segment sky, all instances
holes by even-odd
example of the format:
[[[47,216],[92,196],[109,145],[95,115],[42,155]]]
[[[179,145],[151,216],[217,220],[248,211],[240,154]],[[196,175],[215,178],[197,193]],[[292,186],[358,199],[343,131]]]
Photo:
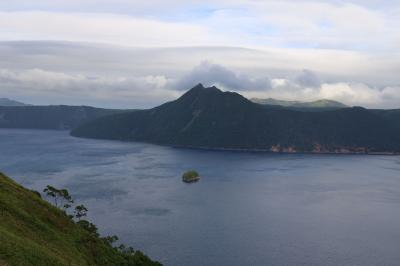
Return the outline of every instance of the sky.
[[[198,83],[240,93],[246,97],[270,98],[309,101],[320,99],[337,100],[352,106],[363,106],[371,108],[400,108],[400,6],[400,1],[356,0],[352,1],[330,0],[315,1],[311,0],[212,0],[195,1],[191,0],[140,0],[15,0],[0,2],[0,96],[35,104],[59,104],[88,105],[112,108],[149,108],[174,99]]]

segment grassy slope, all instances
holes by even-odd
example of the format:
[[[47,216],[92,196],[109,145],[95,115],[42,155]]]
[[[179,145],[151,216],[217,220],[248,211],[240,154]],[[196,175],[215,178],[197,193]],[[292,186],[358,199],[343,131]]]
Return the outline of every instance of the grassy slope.
[[[39,196],[16,183],[6,176],[0,173],[0,265],[118,265],[160,265],[152,262],[140,252],[136,252],[134,256],[128,256],[123,254],[105,243],[99,238],[92,235],[72,221],[66,214],[40,198]]]

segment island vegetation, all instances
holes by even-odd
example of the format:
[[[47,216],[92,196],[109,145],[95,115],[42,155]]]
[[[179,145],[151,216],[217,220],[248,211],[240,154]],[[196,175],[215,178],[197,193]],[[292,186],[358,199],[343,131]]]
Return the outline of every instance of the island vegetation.
[[[89,221],[83,219],[89,210],[82,204],[76,204],[67,190],[48,186],[44,190],[44,195],[49,201],[44,200],[39,192],[26,189],[5,175],[0,172],[0,265],[74,265],[78,266],[91,265],[113,265],[156,266],[161,264],[150,259],[140,251],[134,249],[121,244],[117,246],[118,236],[100,236],[97,227]]]
[[[182,177],[183,182],[187,183],[191,183],[196,182],[200,180],[200,177],[197,171],[191,170],[186,172],[185,172]]]

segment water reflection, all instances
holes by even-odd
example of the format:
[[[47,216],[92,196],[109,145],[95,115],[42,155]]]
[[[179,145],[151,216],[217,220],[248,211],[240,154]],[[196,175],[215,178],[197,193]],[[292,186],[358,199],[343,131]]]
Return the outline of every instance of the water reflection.
[[[69,189],[76,199],[89,207],[90,218],[106,233],[119,235],[122,241],[142,250],[168,265],[397,265],[400,260],[398,249],[400,242],[400,158],[393,156],[283,155],[260,153],[217,152],[177,149],[140,143],[129,143],[71,138],[66,131],[0,130],[0,169],[25,185],[40,190],[48,184]],[[188,169],[197,169],[203,177],[199,183],[188,185],[181,182],[181,174]]]

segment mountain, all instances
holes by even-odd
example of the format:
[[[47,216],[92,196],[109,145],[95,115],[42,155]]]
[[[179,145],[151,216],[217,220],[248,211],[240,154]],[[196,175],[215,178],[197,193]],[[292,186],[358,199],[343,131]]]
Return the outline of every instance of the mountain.
[[[0,172],[0,265],[66,265],[84,266],[89,265],[111,265],[156,266],[161,264],[152,261],[138,250],[132,254],[127,254],[115,248],[104,238],[99,237],[92,226],[86,228],[78,222],[74,222],[65,212],[42,200],[40,194],[29,190],[16,183]]]
[[[70,106],[59,105],[55,106],[29,106],[7,107],[0,106],[0,128],[20,128],[43,129],[72,129],[84,123],[99,117],[120,112],[122,110],[115,110],[98,108],[83,106]]]
[[[399,128],[400,128],[400,109],[384,110],[375,109],[371,109],[370,111],[375,114],[381,117],[390,123]]]
[[[384,118],[382,114],[359,107],[338,109],[327,111],[306,112],[287,109],[267,108],[259,104],[253,103],[237,93],[223,92],[215,87],[206,88],[199,84],[174,101],[166,103],[153,109],[122,113],[103,117],[84,124],[73,130],[70,135],[79,137],[133,141],[140,141],[173,146],[201,148],[227,149],[265,150],[277,152],[332,152],[351,153],[400,152],[400,130],[394,118],[388,119]]]
[[[27,104],[13,100],[6,98],[0,98],[0,106],[28,106],[28,104]]]
[[[271,98],[265,99],[256,98],[252,98],[251,101],[259,104],[268,105],[274,105],[286,107],[301,108],[317,108],[336,109],[349,107],[344,104],[336,101],[325,99],[310,102],[292,101],[279,100]]]

